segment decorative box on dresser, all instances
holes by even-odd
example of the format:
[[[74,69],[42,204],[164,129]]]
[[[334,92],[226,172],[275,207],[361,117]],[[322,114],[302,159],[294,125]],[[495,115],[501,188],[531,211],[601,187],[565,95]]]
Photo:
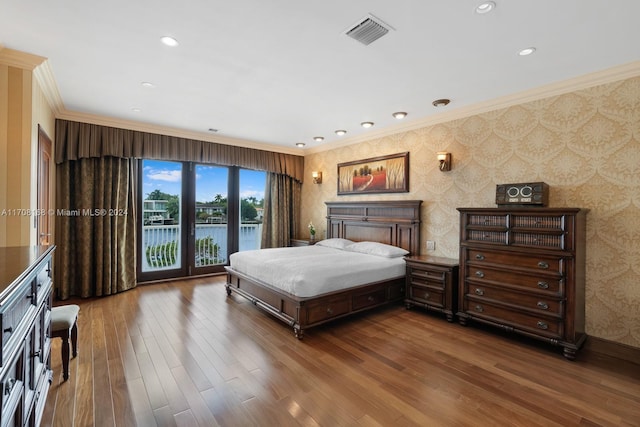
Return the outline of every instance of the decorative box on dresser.
[[[465,325],[469,319],[492,325],[563,347],[566,359],[574,359],[576,352],[587,338],[584,332],[585,314],[585,258],[586,210],[577,208],[512,208],[458,208],[460,215],[460,268],[458,317],[461,324]]]
[[[415,305],[426,309],[444,313],[448,321],[452,323],[457,306],[458,286],[458,260],[448,258],[423,255],[405,256],[406,266],[406,294],[404,302],[408,309]]]
[[[51,328],[52,262],[53,246],[0,247],[0,324],[2,331],[2,350],[0,354],[0,378],[2,402],[0,421],[1,427],[16,426],[39,426],[52,377],[50,358],[51,344]]]

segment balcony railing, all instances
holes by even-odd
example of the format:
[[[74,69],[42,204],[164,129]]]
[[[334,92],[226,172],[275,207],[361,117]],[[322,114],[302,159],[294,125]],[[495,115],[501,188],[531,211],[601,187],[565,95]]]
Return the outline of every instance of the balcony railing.
[[[181,268],[181,253],[180,225],[151,225],[142,227],[143,231],[142,247],[143,251],[142,268],[143,272]],[[195,258],[194,263],[195,267],[200,267],[226,264],[228,258],[227,239],[227,224],[196,224],[195,231]],[[262,224],[240,224],[239,251],[259,249],[262,231]]]

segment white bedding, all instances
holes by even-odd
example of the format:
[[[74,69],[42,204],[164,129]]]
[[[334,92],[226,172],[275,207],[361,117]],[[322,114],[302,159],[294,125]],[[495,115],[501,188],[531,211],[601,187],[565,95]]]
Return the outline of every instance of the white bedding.
[[[367,283],[405,277],[405,262],[403,257],[387,257],[349,251],[316,245],[309,246],[265,249],[246,251],[235,253],[230,256],[230,265],[234,270],[257,279],[276,288],[300,297],[310,297]]]

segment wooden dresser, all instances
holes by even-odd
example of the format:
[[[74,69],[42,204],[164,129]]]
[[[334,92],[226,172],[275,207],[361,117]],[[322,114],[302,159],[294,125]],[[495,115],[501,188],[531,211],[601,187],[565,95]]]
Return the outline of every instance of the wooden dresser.
[[[36,246],[34,247],[12,247],[0,248],[0,326],[2,330],[2,350],[0,354],[0,383],[2,388],[0,424],[2,427],[11,426],[39,426],[52,376],[50,358],[51,342],[50,335],[51,331],[52,259],[54,246]]]
[[[404,302],[408,309],[415,305],[431,310],[437,311],[445,314],[448,321],[452,322],[457,307],[458,283],[458,260],[440,257],[435,257],[424,255],[406,256],[406,294]]]
[[[565,358],[573,359],[586,338],[584,331],[585,315],[585,256],[586,210],[575,208],[513,208],[458,208],[460,215],[460,270],[458,315],[460,323],[464,325],[470,319],[499,327],[564,347]]]

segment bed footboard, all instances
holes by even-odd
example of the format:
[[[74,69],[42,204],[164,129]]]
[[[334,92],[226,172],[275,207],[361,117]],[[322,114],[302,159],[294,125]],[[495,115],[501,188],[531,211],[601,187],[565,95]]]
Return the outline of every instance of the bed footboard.
[[[226,291],[228,295],[235,293],[245,298],[261,309],[265,311],[292,327],[295,335],[298,339],[302,339],[306,329],[337,319],[404,299],[405,277],[363,285],[345,290],[328,293],[315,297],[308,297],[302,298],[286,293],[236,271],[229,267],[225,267],[227,271],[227,278]]]

